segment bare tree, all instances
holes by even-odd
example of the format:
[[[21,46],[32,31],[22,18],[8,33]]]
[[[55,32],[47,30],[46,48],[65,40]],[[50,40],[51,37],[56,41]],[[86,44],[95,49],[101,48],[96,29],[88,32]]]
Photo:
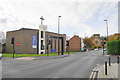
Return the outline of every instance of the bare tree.
[[[5,33],[2,31],[0,31],[0,43],[3,44],[4,44],[6,39],[5,38]]]

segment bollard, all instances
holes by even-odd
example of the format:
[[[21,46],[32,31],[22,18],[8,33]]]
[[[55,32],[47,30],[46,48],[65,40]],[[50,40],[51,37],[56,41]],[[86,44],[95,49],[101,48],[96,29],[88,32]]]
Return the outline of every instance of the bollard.
[[[107,75],[107,60],[105,63],[105,75]]]
[[[111,66],[111,61],[109,56],[109,66]]]
[[[119,65],[119,55],[117,58],[117,62]]]
[[[15,50],[14,48],[13,55],[13,60],[15,57]]]

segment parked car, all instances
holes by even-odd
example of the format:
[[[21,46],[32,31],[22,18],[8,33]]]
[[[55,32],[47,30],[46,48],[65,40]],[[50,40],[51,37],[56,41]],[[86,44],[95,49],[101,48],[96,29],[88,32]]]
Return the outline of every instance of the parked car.
[[[106,51],[106,48],[104,48],[104,51]]]
[[[81,51],[84,51],[84,49],[81,49]]]
[[[97,48],[93,50],[98,50],[98,48]]]
[[[1,60],[3,56],[2,57],[2,53],[0,53],[0,60]]]
[[[82,49],[82,52],[86,51],[86,49]]]
[[[87,52],[89,49],[86,49]]]

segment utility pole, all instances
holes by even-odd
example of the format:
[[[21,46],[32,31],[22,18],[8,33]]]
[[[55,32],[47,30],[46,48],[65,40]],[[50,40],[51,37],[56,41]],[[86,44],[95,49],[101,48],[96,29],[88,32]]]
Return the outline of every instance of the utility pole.
[[[60,32],[60,28],[59,30],[60,26],[60,17],[62,16],[58,16],[58,55],[60,55],[60,40],[59,42],[60,36],[59,37]]]
[[[106,23],[107,35],[107,41],[109,41],[108,34],[108,24],[107,20],[104,20]]]
[[[15,38],[12,38],[11,41],[11,43],[13,47],[13,59],[14,59],[15,47],[14,49]]]

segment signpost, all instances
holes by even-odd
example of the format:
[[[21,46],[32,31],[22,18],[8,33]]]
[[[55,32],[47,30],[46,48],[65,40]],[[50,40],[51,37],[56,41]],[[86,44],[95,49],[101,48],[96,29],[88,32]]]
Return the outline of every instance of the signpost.
[[[14,55],[15,51],[14,46],[15,38],[11,38],[11,43],[13,47],[13,58],[14,60]]]
[[[56,49],[51,49],[51,52],[56,52]]]

